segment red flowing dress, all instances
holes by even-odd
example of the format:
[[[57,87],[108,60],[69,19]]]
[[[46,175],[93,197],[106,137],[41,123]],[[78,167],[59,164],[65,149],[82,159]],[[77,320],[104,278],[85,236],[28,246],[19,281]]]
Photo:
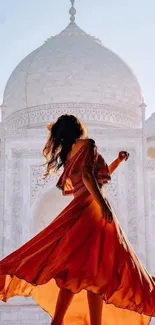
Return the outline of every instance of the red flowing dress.
[[[146,325],[150,323],[151,316],[155,316],[155,278],[151,277],[140,262],[124,234],[115,215],[112,225],[105,221],[99,206],[82,182],[82,172],[85,170],[92,170],[100,187],[111,179],[110,178],[108,167],[103,158],[98,152],[95,144],[92,139],[85,139],[83,145],[75,155],[65,164],[63,173],[59,179],[57,186],[62,190],[64,195],[76,192],[80,194],[74,198],[71,202],[55,219],[52,223],[32,239],[0,262],[0,299],[5,302],[10,298],[16,296],[32,297],[49,315],[53,316],[55,306],[59,288],[65,288],[75,293],[74,299],[67,312],[65,318],[65,325],[90,325],[86,291],[90,291],[101,296],[104,302],[103,309],[103,325]]]

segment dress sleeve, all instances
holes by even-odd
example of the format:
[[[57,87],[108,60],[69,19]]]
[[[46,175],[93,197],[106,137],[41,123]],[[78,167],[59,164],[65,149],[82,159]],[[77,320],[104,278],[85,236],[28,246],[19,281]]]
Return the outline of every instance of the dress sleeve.
[[[111,176],[109,170],[108,164],[107,164],[102,156],[102,155],[99,154],[97,160],[96,165],[95,163],[95,168],[94,173],[97,180],[98,184],[102,185],[106,184],[111,180]]]
[[[98,184],[102,186],[102,185],[106,184],[111,180],[111,176],[109,170],[108,164],[105,161],[101,154],[98,153],[98,150],[94,140],[90,139],[89,138],[85,145],[85,147],[82,155],[78,160],[78,165],[77,167],[78,169],[80,164],[80,170],[83,172],[92,172],[94,175],[96,179]]]

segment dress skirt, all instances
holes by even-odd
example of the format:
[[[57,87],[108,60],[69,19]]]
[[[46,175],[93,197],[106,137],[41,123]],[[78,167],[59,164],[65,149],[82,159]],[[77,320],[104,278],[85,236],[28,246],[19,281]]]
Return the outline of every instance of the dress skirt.
[[[86,192],[75,198],[71,202],[56,218],[52,223],[27,243],[0,262],[0,298],[4,303],[10,298],[16,296],[32,297],[50,316],[53,316],[57,297],[60,288],[64,288],[69,290],[75,294],[73,301],[69,308],[65,317],[65,325],[90,325],[87,298],[87,290],[101,296],[104,302],[103,311],[103,318],[102,325],[146,325],[150,323],[151,316],[155,316],[155,287],[154,278],[150,276],[141,264],[125,236],[121,228],[115,215],[114,216],[114,222],[111,224],[105,221],[98,205],[90,193]]]

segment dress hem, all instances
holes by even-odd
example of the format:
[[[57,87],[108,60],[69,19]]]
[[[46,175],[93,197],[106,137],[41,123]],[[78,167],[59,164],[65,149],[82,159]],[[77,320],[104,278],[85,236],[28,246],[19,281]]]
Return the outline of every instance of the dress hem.
[[[79,291],[74,292],[71,290],[64,287],[62,288],[59,284],[58,286],[58,281],[54,278],[52,278],[48,281],[44,283],[40,284],[32,283],[27,281],[23,278],[17,277],[16,275],[8,274],[1,274],[1,275],[13,277],[14,276],[19,280],[23,280],[28,284],[35,287],[47,284],[49,281],[54,280],[56,284],[59,289],[65,289],[69,291],[73,294],[79,294],[81,291],[86,290],[88,292],[95,293],[91,290],[87,290],[86,288],[84,288]],[[97,295],[101,296],[101,297],[103,301],[106,305],[111,305],[119,309],[125,310],[129,311],[134,312],[137,314],[142,315],[149,317],[150,317],[150,321],[149,321],[148,325],[151,323],[151,320],[154,316],[144,313],[142,313],[138,312],[133,309],[124,308],[115,304],[112,303],[107,300],[103,299],[102,295],[100,294],[98,294],[94,293]],[[32,297],[34,301],[36,301],[36,302],[41,308],[43,310],[52,318],[53,316],[45,309],[35,300],[31,294],[29,296],[25,296],[26,297]],[[2,302],[7,303],[8,300],[14,297],[10,297],[10,298],[3,300],[4,299],[0,299]],[[15,295],[17,296],[24,297],[24,296],[25,295]]]

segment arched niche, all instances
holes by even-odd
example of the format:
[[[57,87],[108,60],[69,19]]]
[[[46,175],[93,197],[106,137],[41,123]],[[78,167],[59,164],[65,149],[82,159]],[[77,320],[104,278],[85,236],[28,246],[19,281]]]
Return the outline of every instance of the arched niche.
[[[51,223],[66,206],[70,203],[73,198],[73,196],[71,195],[63,196],[61,191],[54,186],[54,187],[49,186],[51,187],[46,188],[38,194],[33,204],[31,212],[31,223],[30,228],[31,236],[34,236]]]

